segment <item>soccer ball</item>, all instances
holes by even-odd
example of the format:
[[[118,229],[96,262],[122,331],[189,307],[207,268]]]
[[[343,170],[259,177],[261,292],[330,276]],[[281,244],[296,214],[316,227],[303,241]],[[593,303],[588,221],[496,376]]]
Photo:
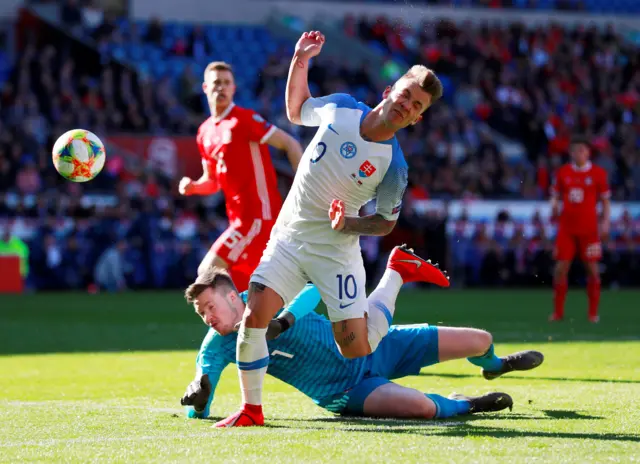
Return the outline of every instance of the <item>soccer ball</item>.
[[[60,136],[54,145],[52,152],[53,159],[53,163],[58,173],[68,180],[75,182],[86,182],[91,180],[97,176],[103,168],[105,163],[105,149],[103,144],[97,136],[89,131],[81,129],[73,129]]]

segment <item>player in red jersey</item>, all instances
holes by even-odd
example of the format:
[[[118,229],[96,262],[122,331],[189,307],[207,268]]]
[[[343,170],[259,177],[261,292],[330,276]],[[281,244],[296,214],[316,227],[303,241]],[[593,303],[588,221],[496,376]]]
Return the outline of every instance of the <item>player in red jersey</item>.
[[[568,288],[567,277],[571,263],[577,252],[585,265],[587,272],[587,291],[589,308],[588,313],[589,321],[595,323],[599,322],[598,309],[600,294],[600,278],[598,264],[602,254],[600,236],[608,234],[610,223],[610,194],[606,170],[589,162],[590,150],[588,143],[582,140],[574,140],[571,146],[572,163],[563,165],[557,172],[552,191],[551,207],[553,217],[559,219],[554,256],[556,263],[554,278],[554,312],[550,317],[550,321],[562,321],[564,314],[564,304]],[[597,205],[599,200],[602,201],[602,220],[599,231]],[[563,205],[561,214],[559,212],[559,204],[561,200]]]
[[[211,115],[200,127],[197,134],[197,143],[202,157],[203,175],[195,181],[187,177],[182,178],[178,189],[182,195],[210,195],[220,190],[224,193],[229,227],[213,245],[198,268],[198,275],[212,265],[228,269],[236,286],[243,291],[247,289],[250,276],[259,262],[282,204],[282,199],[277,187],[277,180],[267,144],[285,151],[295,171],[302,154],[302,147],[293,137],[272,125],[255,112],[235,105],[233,99],[236,88],[232,67],[225,62],[212,62],[207,67],[204,74],[203,90],[208,99]]]

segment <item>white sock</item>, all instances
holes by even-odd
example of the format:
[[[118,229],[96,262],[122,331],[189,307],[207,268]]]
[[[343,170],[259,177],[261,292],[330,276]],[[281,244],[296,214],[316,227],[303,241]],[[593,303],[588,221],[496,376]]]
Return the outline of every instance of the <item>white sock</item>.
[[[242,394],[242,400],[243,404],[261,405],[262,401],[262,390],[264,377],[266,373],[269,360],[268,345],[267,347],[266,336],[267,328],[246,328],[243,323],[239,330],[237,341],[237,363]]]
[[[369,306],[367,322],[368,332],[368,339],[370,346],[372,352],[376,350],[383,337],[387,335],[395,310],[395,305],[398,294],[403,284],[402,278],[398,272],[391,269],[386,269],[376,289],[369,295],[368,300]]]

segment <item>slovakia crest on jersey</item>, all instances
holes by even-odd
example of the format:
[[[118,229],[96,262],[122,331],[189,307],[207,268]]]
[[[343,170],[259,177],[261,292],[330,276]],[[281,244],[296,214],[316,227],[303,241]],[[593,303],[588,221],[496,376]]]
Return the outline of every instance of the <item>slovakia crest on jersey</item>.
[[[372,174],[376,172],[376,170],[375,166],[371,164],[367,159],[365,162],[363,162],[359,169],[359,176],[363,178],[367,178],[371,176]]]
[[[585,180],[586,185],[590,185],[592,184],[592,180],[591,177],[587,177]]]
[[[356,156],[357,152],[357,148],[355,144],[353,142],[347,141],[342,144],[340,148],[340,154],[346,159],[350,159]]]

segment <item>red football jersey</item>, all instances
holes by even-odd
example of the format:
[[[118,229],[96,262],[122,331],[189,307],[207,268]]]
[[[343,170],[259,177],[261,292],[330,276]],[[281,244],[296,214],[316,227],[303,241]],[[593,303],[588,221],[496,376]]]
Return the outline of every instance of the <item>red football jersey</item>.
[[[561,199],[563,203],[559,226],[572,234],[582,234],[591,233],[598,230],[598,221],[597,204],[600,199],[608,198],[610,194],[606,172],[602,167],[592,165],[589,161],[584,167],[580,168],[572,164],[565,164],[558,169],[552,189],[552,193]]]
[[[277,187],[277,180],[268,147],[264,144],[277,128],[253,111],[232,104],[219,118],[209,117],[198,129],[197,142],[201,155],[215,174],[215,179],[225,196],[227,216],[230,222],[236,224],[245,222],[251,224],[254,219],[258,218],[268,221],[275,220],[282,205],[282,199]]]

